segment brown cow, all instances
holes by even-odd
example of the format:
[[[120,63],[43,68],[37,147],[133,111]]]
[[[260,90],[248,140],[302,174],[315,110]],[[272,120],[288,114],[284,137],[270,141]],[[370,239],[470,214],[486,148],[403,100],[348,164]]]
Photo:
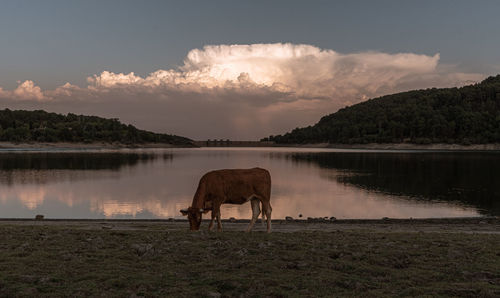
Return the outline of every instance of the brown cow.
[[[193,199],[191,207],[181,210],[182,215],[188,215],[191,230],[198,230],[200,226],[202,217],[202,213],[206,213],[211,210],[211,221],[208,230],[212,230],[215,218],[217,218],[218,230],[222,231],[220,208],[221,204],[242,204],[250,201],[253,213],[251,222],[246,231],[250,231],[258,218],[260,212],[259,201],[262,205],[262,220],[264,223],[264,216],[267,216],[267,232],[271,232],[271,215],[272,209],[270,204],[271,182],[271,177],[267,170],[259,168],[254,168],[250,169],[227,169],[211,171],[207,173],[200,179],[199,184]]]

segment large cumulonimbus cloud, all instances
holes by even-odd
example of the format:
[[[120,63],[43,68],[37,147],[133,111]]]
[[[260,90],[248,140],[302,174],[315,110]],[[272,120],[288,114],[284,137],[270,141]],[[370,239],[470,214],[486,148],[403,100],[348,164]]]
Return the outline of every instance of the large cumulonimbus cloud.
[[[481,74],[457,72],[452,67],[439,65],[439,53],[432,56],[409,53],[392,54],[377,52],[366,52],[343,54],[309,45],[278,44],[227,45],[207,46],[189,51],[182,67],[176,69],[158,70],[145,77],[138,76],[133,73],[125,74],[106,71],[87,78],[89,86],[81,87],[68,83],[53,90],[42,90],[28,79],[13,90],[0,89],[0,102],[9,107],[30,109],[41,108],[52,111],[93,114],[108,117],[115,117],[146,129],[183,135],[196,139],[216,138],[255,139],[271,134],[282,133],[294,127],[312,124],[325,114],[331,113],[344,106],[354,104],[376,96],[417,88],[456,86],[478,81],[485,77]]]

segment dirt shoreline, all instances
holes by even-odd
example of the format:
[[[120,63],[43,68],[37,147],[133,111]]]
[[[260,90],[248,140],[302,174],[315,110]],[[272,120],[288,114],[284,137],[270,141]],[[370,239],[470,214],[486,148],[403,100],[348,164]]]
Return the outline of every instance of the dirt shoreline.
[[[500,151],[500,143],[490,144],[474,144],[470,145],[452,144],[431,144],[423,145],[407,143],[386,143],[380,144],[376,143],[364,144],[334,144],[328,143],[306,144],[274,144],[270,142],[265,142],[263,146],[261,142],[245,142],[249,144],[244,147],[254,148],[252,147],[260,148],[264,147],[277,148],[281,147],[288,148],[318,148],[368,150],[418,150],[441,151]],[[161,143],[127,144],[117,143],[96,142],[92,143],[79,143],[59,142],[51,143],[47,142],[39,143],[34,142],[24,143],[0,142],[0,149],[22,151],[51,149],[58,150],[69,150],[73,149],[78,150],[120,149],[147,148],[196,148],[196,145],[192,146],[184,146]],[[228,146],[214,146],[218,148],[243,147],[239,145],[230,145]],[[213,146],[208,147],[213,149]],[[201,143],[199,141],[194,143]]]
[[[286,220],[277,219],[272,221],[273,227],[273,232],[280,232],[333,231],[366,230],[374,232],[394,232],[403,233],[426,232],[455,233],[475,233],[500,234],[500,217],[471,217],[469,218],[435,218],[413,219],[344,219],[336,220],[314,219],[304,220],[300,219]],[[186,219],[46,219],[40,220],[20,218],[0,218],[0,225],[43,226],[71,227],[86,230],[104,229],[117,230],[145,230],[143,231],[162,229],[173,231],[184,231],[188,230],[189,225]],[[222,221],[224,231],[244,231],[249,223],[249,219],[226,219]],[[266,230],[258,221],[254,227],[254,231],[259,232]],[[206,231],[210,220],[203,220],[200,231]]]

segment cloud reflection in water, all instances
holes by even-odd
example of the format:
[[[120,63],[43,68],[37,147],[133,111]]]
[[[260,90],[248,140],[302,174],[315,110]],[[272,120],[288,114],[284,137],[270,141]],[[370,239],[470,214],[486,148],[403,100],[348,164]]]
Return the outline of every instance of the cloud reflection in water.
[[[180,217],[179,209],[187,207],[190,203],[200,177],[209,170],[224,168],[246,168],[258,166],[269,169],[272,176],[272,194],[273,218],[297,217],[300,212],[305,217],[334,216],[338,218],[429,217],[473,216],[479,213],[472,207],[465,207],[454,203],[421,201],[410,199],[407,195],[399,196],[363,188],[351,183],[345,183],[337,178],[356,170],[339,167],[326,167],[317,161],[297,158],[297,154],[303,154],[312,150],[288,149],[216,149],[201,149],[149,150],[112,152],[104,157],[96,153],[59,153],[43,154],[27,153],[10,156],[0,154],[1,167],[0,172],[0,217],[32,217],[39,212],[50,218],[157,218]],[[249,218],[251,214],[250,204],[239,206],[225,205],[222,211],[223,217]],[[313,154],[326,154],[317,149]]]

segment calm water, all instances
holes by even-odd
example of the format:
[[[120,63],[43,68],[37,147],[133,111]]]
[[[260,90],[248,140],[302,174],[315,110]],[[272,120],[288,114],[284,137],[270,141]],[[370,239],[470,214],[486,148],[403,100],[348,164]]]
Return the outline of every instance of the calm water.
[[[105,151],[0,152],[0,218],[30,217],[43,213],[47,218],[158,218],[181,217],[179,209],[189,206],[200,177],[209,170],[224,168],[247,168],[259,166],[270,170],[273,182],[271,199],[274,218],[302,215],[306,217],[334,216],[338,218],[379,218],[383,217],[406,218],[500,215],[500,153],[412,152],[402,152],[350,150],[331,150],[264,148],[206,148],[202,149],[161,149]],[[222,210],[222,217],[250,218],[250,204],[240,206],[226,205]]]

